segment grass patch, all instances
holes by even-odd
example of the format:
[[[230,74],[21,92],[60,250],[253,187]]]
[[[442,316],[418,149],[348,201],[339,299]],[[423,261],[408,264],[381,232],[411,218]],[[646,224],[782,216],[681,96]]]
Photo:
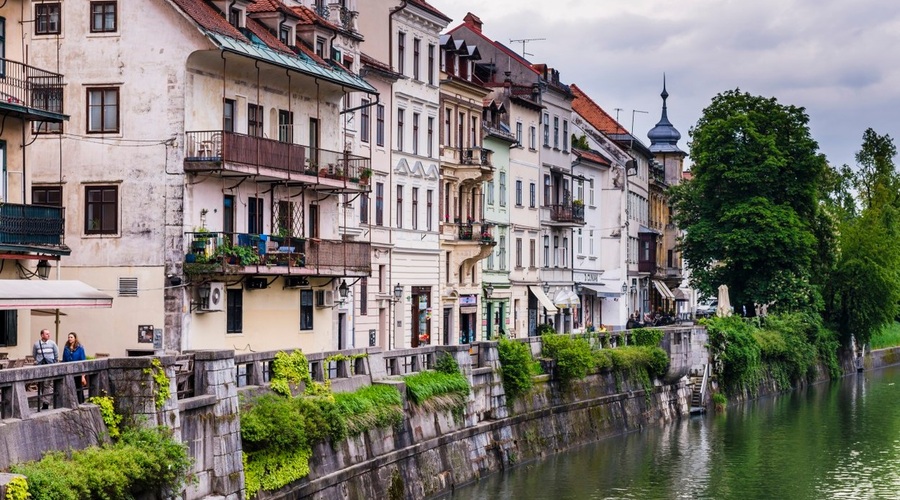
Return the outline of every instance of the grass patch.
[[[468,396],[470,389],[467,379],[459,372],[451,374],[433,371],[425,371],[404,377],[407,388],[407,392],[411,400],[416,404],[421,406],[430,399],[440,396],[456,394],[460,395],[464,398]]]
[[[870,343],[872,349],[879,349],[900,346],[900,324],[896,321],[886,326],[872,336]]]
[[[351,393],[339,393],[334,396],[337,414],[346,422],[346,431],[348,435],[357,435],[369,429],[399,425],[403,421],[402,399],[400,394],[394,387],[383,385],[372,385]]]

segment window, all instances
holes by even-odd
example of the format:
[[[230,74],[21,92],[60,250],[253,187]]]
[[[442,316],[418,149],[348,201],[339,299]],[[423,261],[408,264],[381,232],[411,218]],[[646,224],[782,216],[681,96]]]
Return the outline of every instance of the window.
[[[549,236],[543,236],[543,256],[544,268],[549,267],[550,261],[549,240]]]
[[[231,8],[229,12],[229,23],[236,28],[240,28],[244,27],[243,14],[243,10],[238,8]]]
[[[507,194],[506,189],[506,172],[500,172],[499,189],[499,203],[501,207],[505,207],[507,203],[506,202],[506,198]]]
[[[412,191],[412,199],[411,201],[412,205],[412,209],[411,213],[412,217],[412,229],[418,229],[418,196],[419,188],[413,186]]]
[[[361,106],[360,113],[361,111],[360,128],[360,140],[365,143],[370,143],[370,112],[369,107],[370,101],[367,99],[361,99]]]
[[[227,132],[234,132],[235,128],[234,129],[235,120],[236,104],[235,100],[225,98],[223,105],[223,130]]]
[[[6,20],[4,17],[0,17],[0,58],[4,58],[4,61],[0,61],[0,77],[5,77],[5,47],[6,29],[5,31]]]
[[[464,137],[463,130],[465,122],[465,117],[464,113],[459,113],[458,116],[457,126],[456,147],[459,148],[464,148]]]
[[[17,324],[18,326],[17,310],[0,310],[0,346],[8,347],[17,345]]]
[[[494,197],[494,184],[493,179],[487,182],[485,189],[486,189],[486,200],[488,205],[494,205],[495,202]]]
[[[563,237],[563,243],[561,253],[561,263],[563,268],[568,267],[568,252],[567,252],[569,244],[567,237]]]
[[[293,112],[286,110],[278,110],[278,117],[279,123],[278,136],[280,142],[289,143],[293,143]]]
[[[522,265],[522,253],[523,249],[522,244],[522,238],[516,238],[516,267],[521,269]]]
[[[313,330],[314,297],[313,290],[309,289],[302,289],[300,292],[300,330]]]
[[[589,205],[594,207],[595,203],[595,198],[594,183],[593,179],[590,179],[588,184],[589,190],[588,192],[589,196]]]
[[[426,229],[430,232],[433,228],[433,190],[427,190],[426,195]]]
[[[242,307],[243,289],[226,289],[226,333],[242,333]]]
[[[324,59],[325,58],[325,43],[326,43],[325,39],[321,37],[317,37],[315,45],[315,53],[320,57]]]
[[[261,137],[263,136],[263,108],[261,105],[253,104],[248,104],[248,135],[252,136]]]
[[[32,93],[32,106],[36,108],[59,114],[63,114],[63,95],[62,88],[42,86],[36,85]],[[62,133],[62,122],[33,121],[33,128],[34,134],[45,133]],[[2,51],[0,51],[0,57],[2,57]],[[0,72],[1,77],[3,72]]]
[[[405,74],[405,33],[398,33],[398,49],[397,70],[401,75]]]
[[[452,147],[451,140],[451,119],[452,113],[450,109],[445,110],[444,135],[444,145],[448,147]]]
[[[553,144],[554,149],[559,149],[559,117],[554,116],[553,121],[553,140],[554,146]]]
[[[398,151],[403,151],[404,143],[404,130],[405,126],[404,121],[405,109],[397,109],[397,141],[396,143]]]
[[[100,1],[96,2],[91,2],[90,6],[91,12],[91,22],[90,31],[95,33],[102,32],[114,32],[117,30],[116,21],[116,11],[117,5],[115,1]]]
[[[420,78],[420,51],[421,39],[415,38],[413,42],[413,78],[418,81]]]
[[[529,265],[532,269],[536,267],[536,241],[532,238],[529,243]]]
[[[60,3],[40,3],[35,5],[35,34],[40,35],[60,34],[61,30],[61,24],[60,20],[61,14],[61,10]]]
[[[384,202],[384,183],[378,182],[375,186],[375,194],[376,198],[375,203],[375,224],[378,226],[383,226]]]
[[[516,201],[515,203],[517,207],[522,207],[522,195],[523,197],[522,188],[522,180],[516,180],[515,185],[515,193]]]
[[[320,235],[319,226],[320,228],[319,217],[319,206],[315,204],[310,204],[308,208],[308,225],[307,230],[309,238],[318,238]]]
[[[554,267],[558,267],[559,263],[559,237],[554,235],[553,240],[553,263]]]
[[[578,228],[578,233],[576,245],[577,247],[577,254],[579,255],[583,255],[583,239],[582,230]]]
[[[260,234],[264,233],[263,227],[264,213],[264,198],[249,197],[247,206],[248,208],[248,219],[247,232],[250,234]]]
[[[523,136],[523,125],[521,122],[517,122],[516,125],[516,138],[517,146],[522,146]]]
[[[385,118],[384,113],[385,109],[383,105],[379,104],[376,109],[376,146],[384,146],[385,142],[384,136],[385,132],[384,125],[385,127]]]
[[[419,140],[419,113],[413,113],[413,125],[412,123],[413,131],[412,144],[413,154],[418,154]]]
[[[551,179],[550,175],[544,175],[544,206],[551,206]]]
[[[500,234],[498,243],[499,257],[499,270],[506,270],[506,237]]]
[[[576,199],[583,202],[584,200],[584,183],[583,179],[578,179],[576,183]]]
[[[590,256],[594,256],[594,230],[589,230],[588,250]]]
[[[494,256],[494,252],[491,252],[487,257],[486,262],[486,266],[487,270],[493,271],[495,267],[495,263],[494,262],[495,258]]]
[[[119,89],[115,88],[87,88],[87,106],[88,116],[87,133],[115,133],[119,131]]]
[[[289,27],[285,25],[282,25],[279,31],[279,41],[286,45],[290,46],[294,45],[290,39],[290,35],[291,31]]]
[[[529,148],[533,151],[536,147],[536,127],[531,125],[530,129]]]
[[[549,114],[545,113],[543,116],[543,127],[544,125],[543,132],[544,130],[543,145],[548,147],[550,143],[550,133]]]
[[[85,186],[85,234],[116,234],[118,231],[118,186]]]
[[[428,117],[427,122],[427,154],[429,158],[433,158],[434,130],[434,117]]]
[[[435,66],[435,45],[429,43],[428,48],[428,84],[432,85],[434,84]]]
[[[362,193],[360,196],[360,223],[365,224],[369,223],[369,218],[368,214],[369,208],[369,197],[368,193]]]
[[[402,228],[403,216],[403,185],[398,185],[396,189],[396,224],[398,228]]]
[[[479,128],[478,123],[478,118],[474,116],[471,119],[471,130],[470,128],[471,136],[470,147],[474,148],[478,147]]]
[[[368,308],[368,294],[367,277],[361,277],[359,284],[359,290],[360,298],[359,296],[360,306],[360,315],[367,316]]]
[[[531,208],[535,208],[536,206],[536,185],[533,181],[530,184],[530,190],[529,197],[530,195],[529,203],[529,207]]]
[[[562,140],[562,147],[563,151],[568,151],[569,147],[570,140],[568,137],[568,120],[563,119]]]
[[[32,204],[39,205],[62,207],[62,186],[32,186]]]

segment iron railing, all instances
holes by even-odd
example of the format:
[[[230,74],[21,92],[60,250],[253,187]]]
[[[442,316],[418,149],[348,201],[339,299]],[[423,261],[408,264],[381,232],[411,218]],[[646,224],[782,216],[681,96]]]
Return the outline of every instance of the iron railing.
[[[556,205],[549,205],[551,220],[556,222],[579,223],[584,223],[584,205],[566,204],[558,204]]]
[[[52,206],[28,205],[5,203],[0,203],[0,244],[27,245],[62,245],[65,229],[64,208]]]
[[[10,104],[34,109],[52,113],[62,114],[62,97],[64,82],[62,75],[0,57],[0,105]]]

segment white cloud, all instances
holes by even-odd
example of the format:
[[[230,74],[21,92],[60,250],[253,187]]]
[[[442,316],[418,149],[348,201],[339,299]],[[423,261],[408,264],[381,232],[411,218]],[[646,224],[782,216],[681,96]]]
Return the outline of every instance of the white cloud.
[[[682,149],[687,149],[688,131],[715,94],[738,87],[751,93],[778,98],[779,102],[805,107],[810,116],[813,135],[833,164],[853,163],[853,155],[859,148],[863,131],[868,127],[895,137],[900,136],[900,55],[895,51],[900,44],[900,3],[875,0],[760,0],[753,2],[737,0],[683,0],[675,3],[652,0],[608,1],[586,0],[558,0],[551,2],[532,0],[431,0],[433,5],[454,19],[450,27],[458,25],[469,10],[483,20],[485,34],[521,52],[521,44],[509,43],[510,39],[547,38],[526,44],[529,61],[546,63],[560,70],[562,81],[576,83],[610,113],[621,107],[624,125],[629,126],[633,109],[650,112],[635,115],[635,134],[643,138],[659,117],[662,73],[667,73],[670,119],[683,134]]]

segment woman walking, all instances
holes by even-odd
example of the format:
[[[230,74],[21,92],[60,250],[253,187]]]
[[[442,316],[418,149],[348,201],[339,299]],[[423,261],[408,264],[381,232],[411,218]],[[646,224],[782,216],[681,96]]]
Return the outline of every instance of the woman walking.
[[[82,361],[86,359],[85,351],[83,346],[79,341],[76,332],[70,332],[66,343],[63,350],[63,362]],[[84,403],[84,396],[83,391],[86,384],[86,375],[75,376],[74,379],[78,401],[80,403]]]

